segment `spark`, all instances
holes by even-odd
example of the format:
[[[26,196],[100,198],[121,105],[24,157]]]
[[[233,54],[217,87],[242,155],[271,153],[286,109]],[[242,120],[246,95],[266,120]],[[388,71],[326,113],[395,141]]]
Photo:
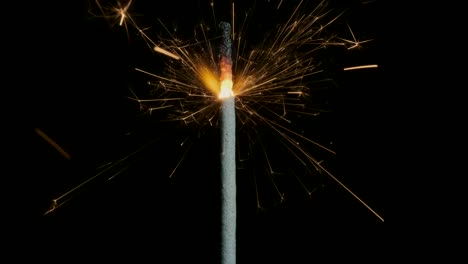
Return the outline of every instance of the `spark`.
[[[34,131],[42,138],[58,151],[60,154],[68,160],[72,159],[71,158],[71,156],[61,147],[41,130],[39,128],[35,128]]]
[[[359,66],[347,67],[342,70],[346,71],[355,70],[363,69],[374,68],[378,68],[378,65],[376,64],[372,64],[368,65],[363,65]]]
[[[108,172],[110,172],[119,165],[121,165],[127,160],[134,156],[155,142],[156,141],[152,141],[142,146],[135,151],[117,161],[102,171],[98,173],[77,185],[69,190],[58,197],[52,200],[52,204],[48,210],[43,214],[46,215],[53,212],[66,203],[71,200],[74,194],[81,189],[82,189],[88,184],[104,175]],[[110,180],[114,178],[121,173],[129,167],[125,167],[114,174],[107,179]],[[102,167],[108,165],[108,164],[101,166]]]
[[[351,46],[346,49],[350,50],[355,48],[359,48],[361,45],[362,44],[373,40],[369,39],[371,40],[359,41],[357,40],[349,24],[347,24],[347,26],[350,32],[353,39],[354,40],[343,39],[345,38],[339,38],[342,40],[346,42],[347,43],[352,44]]]
[[[210,4],[212,12],[213,19],[214,21],[214,25],[218,25],[217,24],[214,8],[214,0],[210,0]]]
[[[277,9],[279,9],[283,1],[284,0],[280,0],[279,5],[278,3]]]
[[[373,214],[383,222],[384,222],[384,218],[382,217],[365,202],[358,196],[352,191],[344,184],[331,173],[326,169],[319,163],[317,163],[317,167],[318,165],[322,171],[323,171],[336,182],[350,194],[363,205]]]
[[[101,0],[95,0],[95,2],[102,14],[104,14],[105,18],[110,19],[116,21],[118,21],[118,25],[124,27],[127,34],[128,36],[129,34],[127,22],[129,20],[131,24],[135,24],[132,18],[129,14],[129,8],[130,8],[132,4],[132,0],[128,0],[128,2],[127,3],[123,5],[120,1],[117,1],[117,6],[110,8],[104,7],[100,4]],[[111,14],[107,15],[105,15],[109,13]]]
[[[116,13],[120,16],[120,19],[119,26],[122,26],[124,23],[127,17],[128,8],[129,8],[132,2],[132,0],[130,0],[126,5],[122,7],[118,1],[119,7],[115,9]]]
[[[188,146],[183,155],[179,160],[179,161],[176,166],[175,166],[173,170],[168,177],[171,178],[172,178],[176,171],[179,167],[188,153],[189,153],[190,147],[191,145]],[[181,146],[185,143],[187,139],[185,139],[181,144]]]
[[[170,57],[175,59],[178,60],[180,59],[180,57],[168,51],[157,46],[155,46],[154,49],[155,51]]]
[[[314,188],[311,192],[309,189],[306,185],[295,172],[291,170],[290,172],[294,175],[299,182],[301,186],[305,189],[309,197],[319,188]]]
[[[342,187],[358,201],[383,222],[385,222],[383,218],[365,202],[349,188],[344,184],[324,167],[321,165],[322,161],[318,161],[299,146],[292,140],[292,138],[281,132],[275,127],[276,123],[266,120],[267,124],[269,124],[273,130],[277,131],[283,138],[290,142],[292,146],[296,147],[298,151],[308,158],[317,169],[324,172]],[[302,136],[280,125],[280,127],[304,139]],[[335,152],[319,144],[312,142],[322,148],[335,154]],[[270,165],[271,174],[273,172]],[[283,199],[282,195],[280,199]],[[305,139],[309,141],[306,137]],[[266,151],[265,154],[266,156]]]

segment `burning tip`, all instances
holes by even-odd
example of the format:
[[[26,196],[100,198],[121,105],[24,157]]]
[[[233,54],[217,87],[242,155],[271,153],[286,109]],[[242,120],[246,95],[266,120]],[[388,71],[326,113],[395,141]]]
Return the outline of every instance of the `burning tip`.
[[[228,80],[223,80],[221,84],[221,90],[220,88],[219,98],[222,99],[232,97],[234,96],[234,94],[232,90],[233,83],[232,80],[226,79]]]

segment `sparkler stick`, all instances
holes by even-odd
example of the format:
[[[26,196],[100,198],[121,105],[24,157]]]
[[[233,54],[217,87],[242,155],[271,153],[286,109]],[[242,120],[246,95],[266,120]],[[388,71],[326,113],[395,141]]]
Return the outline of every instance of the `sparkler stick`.
[[[235,99],[232,90],[232,69],[231,46],[231,27],[229,23],[223,21],[219,25],[222,31],[222,39],[220,47],[221,89],[219,97],[222,101],[221,112],[221,188],[221,197],[222,201],[221,208],[222,212],[221,225],[221,255],[223,264],[236,264],[236,171],[235,148]]]

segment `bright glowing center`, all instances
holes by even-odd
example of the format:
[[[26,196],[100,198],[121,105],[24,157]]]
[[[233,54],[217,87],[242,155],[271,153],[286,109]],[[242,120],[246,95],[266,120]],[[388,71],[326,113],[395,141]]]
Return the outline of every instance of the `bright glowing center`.
[[[220,72],[221,70],[220,77],[221,83],[219,97],[220,99],[227,98],[234,96],[233,89],[232,91],[233,86],[232,75],[232,63],[229,58],[223,57],[221,57],[220,66]]]
[[[234,96],[234,94],[232,90],[233,83],[232,80],[228,79],[221,81],[221,84],[219,96],[220,99],[226,98]]]

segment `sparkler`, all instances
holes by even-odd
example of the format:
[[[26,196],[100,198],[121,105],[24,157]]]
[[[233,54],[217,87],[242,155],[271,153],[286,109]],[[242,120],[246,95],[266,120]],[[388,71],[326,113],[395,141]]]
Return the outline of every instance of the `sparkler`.
[[[219,96],[222,100],[221,113],[221,131],[222,136],[221,157],[221,173],[222,225],[222,263],[226,263],[236,264],[236,173],[235,128],[235,99],[232,90],[232,70],[231,47],[231,27],[229,23],[221,22],[220,27],[222,31],[222,40],[220,50],[221,87]]]
[[[223,199],[226,218],[235,221],[235,179],[236,171],[235,144],[241,140],[235,138],[235,118],[236,114],[240,125],[239,130],[253,132],[247,135],[249,140],[259,142],[259,151],[267,165],[267,173],[274,189],[282,202],[285,198],[276,181],[277,171],[262,133],[259,127],[268,128],[271,135],[280,141],[279,148],[286,152],[304,167],[311,167],[321,174],[327,176],[383,222],[384,219],[328,169],[326,163],[310,153],[312,149],[335,156],[332,146],[313,140],[308,136],[294,128],[294,116],[303,116],[316,117],[324,112],[321,106],[310,108],[315,102],[314,97],[317,87],[330,85],[331,80],[314,81],[313,77],[322,73],[319,62],[315,56],[319,51],[329,47],[342,47],[347,50],[353,49],[369,40],[358,41],[348,24],[351,40],[327,34],[326,30],[340,15],[330,17],[324,0],[311,12],[306,14],[300,12],[304,1],[300,1],[294,8],[286,22],[280,25],[272,36],[266,37],[262,44],[255,48],[247,47],[244,37],[248,12],[243,23],[235,23],[233,14],[232,28],[236,25],[238,32],[232,31],[232,54],[227,22],[222,24],[222,35],[221,62],[216,61],[215,48],[205,26],[201,25],[197,29],[194,43],[183,42],[176,38],[166,29],[170,37],[166,39],[160,35],[156,41],[148,36],[147,30],[141,29],[128,12],[131,2],[113,9],[118,24],[123,26],[132,25],[143,38],[150,48],[170,61],[164,74],[153,73],[149,70],[140,68],[134,70],[153,78],[149,83],[154,89],[154,99],[140,99],[135,93],[132,98],[151,113],[157,110],[161,112],[168,111],[170,120],[181,121],[186,124],[197,123],[201,127],[206,124],[215,125],[219,116],[222,134],[222,157]],[[234,244],[234,248],[226,249],[226,259],[235,259],[235,239],[235,235],[231,235],[236,225],[230,227],[226,226],[226,245]],[[68,199],[72,192],[68,192],[53,201],[53,207],[47,213],[51,212]],[[303,189],[310,195],[314,192],[301,176],[295,175]],[[378,68],[376,64],[343,68],[344,71]],[[238,152],[240,164],[244,159],[241,144]],[[276,6],[278,10],[286,5],[280,0]],[[260,198],[257,190],[257,204],[260,209]]]

